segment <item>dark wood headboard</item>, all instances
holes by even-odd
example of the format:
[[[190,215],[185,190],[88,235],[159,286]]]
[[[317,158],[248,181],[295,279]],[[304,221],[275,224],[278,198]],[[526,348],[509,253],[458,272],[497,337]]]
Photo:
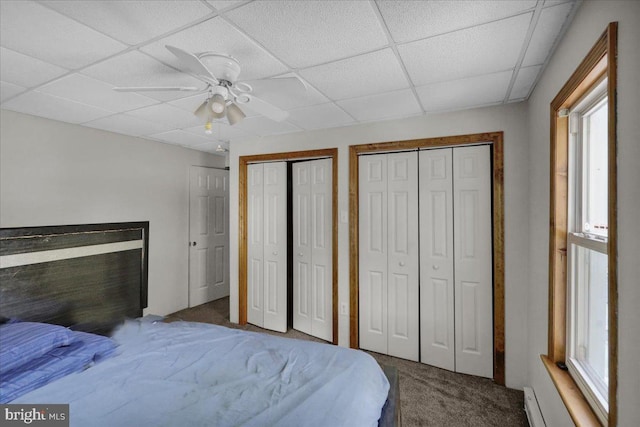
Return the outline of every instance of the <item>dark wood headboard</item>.
[[[0,228],[0,316],[25,320],[59,324],[86,331],[105,333],[125,317],[139,317],[147,305],[149,222],[122,223],[13,228]]]

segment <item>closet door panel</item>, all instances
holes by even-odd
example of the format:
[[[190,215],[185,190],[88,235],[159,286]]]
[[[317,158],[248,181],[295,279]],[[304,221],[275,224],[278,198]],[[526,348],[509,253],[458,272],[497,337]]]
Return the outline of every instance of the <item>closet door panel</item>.
[[[387,236],[387,154],[361,156],[359,160],[359,341],[359,346],[365,349],[387,354],[387,297],[387,267],[388,261]]]
[[[312,300],[311,279],[312,275],[311,256],[311,199],[310,172],[311,168],[309,162],[302,162],[292,164],[293,233],[293,273],[294,277],[293,290],[294,294],[293,303],[293,328],[311,335],[311,320]]]
[[[332,159],[322,159],[309,162],[310,170],[310,182],[311,218],[310,225],[311,247],[311,305],[312,309],[311,328],[311,335],[328,341],[332,340],[333,327],[332,306],[332,260],[332,166]]]
[[[287,175],[285,162],[264,163],[264,282],[265,300],[264,309],[264,327],[270,329],[286,333],[287,327],[287,211]]]
[[[453,152],[454,172],[454,206],[455,296],[456,350],[456,371],[489,378],[493,378],[493,363],[492,250],[491,183],[490,147],[486,146],[455,148]]]
[[[387,154],[388,182],[387,186],[388,220],[388,289],[387,293],[388,303],[388,354],[394,356],[417,361],[419,357],[419,328],[418,237],[417,233],[418,227],[418,152],[404,152],[400,153]]]
[[[419,155],[420,171],[420,309],[421,362],[449,370],[455,370],[454,285],[453,215],[453,163],[452,148],[420,151]]]
[[[264,259],[264,191],[263,186],[264,164],[250,164],[247,168],[248,175],[247,194],[248,229],[247,278],[248,309],[247,314],[247,322],[262,327],[264,326],[264,309],[263,304],[264,296],[263,273]]]

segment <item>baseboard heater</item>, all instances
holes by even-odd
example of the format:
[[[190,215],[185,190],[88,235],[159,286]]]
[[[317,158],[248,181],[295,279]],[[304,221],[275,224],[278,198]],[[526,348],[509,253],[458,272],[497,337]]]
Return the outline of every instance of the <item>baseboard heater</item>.
[[[546,425],[536,398],[534,391],[531,387],[524,387],[524,409],[526,413],[530,427],[546,427]]]

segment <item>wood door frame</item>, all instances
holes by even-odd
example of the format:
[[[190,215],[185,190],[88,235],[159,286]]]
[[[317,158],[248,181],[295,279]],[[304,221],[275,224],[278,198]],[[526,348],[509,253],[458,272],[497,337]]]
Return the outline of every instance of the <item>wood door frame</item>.
[[[248,251],[247,198],[247,164],[254,163],[308,159],[332,158],[332,296],[332,343],[338,345],[338,205],[338,148],[333,148],[302,151],[285,152],[243,156],[239,156],[239,231],[239,324],[243,325],[247,323],[247,255]]]
[[[349,250],[350,266],[349,270],[350,284],[350,347],[359,349],[359,209],[359,172],[358,155],[368,153],[378,153],[429,148],[460,146],[491,143],[492,187],[493,254],[493,319],[494,329],[493,374],[496,384],[505,385],[505,350],[504,251],[504,182],[503,131],[495,132],[377,143],[355,145],[349,146]]]

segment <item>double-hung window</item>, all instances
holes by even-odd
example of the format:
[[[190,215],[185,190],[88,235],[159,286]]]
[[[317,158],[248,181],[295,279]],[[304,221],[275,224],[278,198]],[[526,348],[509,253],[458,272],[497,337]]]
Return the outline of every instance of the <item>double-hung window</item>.
[[[570,373],[602,423],[606,425],[608,410],[609,362],[608,325],[608,115],[607,82],[605,78],[572,109],[569,116],[569,185],[567,247],[567,343],[566,364]]]

